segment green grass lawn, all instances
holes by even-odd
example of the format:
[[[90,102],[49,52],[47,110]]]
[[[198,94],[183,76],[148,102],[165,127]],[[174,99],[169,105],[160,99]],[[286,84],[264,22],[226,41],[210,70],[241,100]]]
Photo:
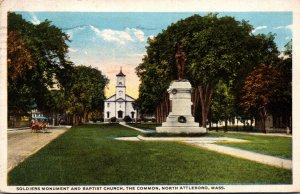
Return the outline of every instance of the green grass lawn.
[[[158,134],[154,133],[150,134],[144,134],[144,136],[152,137],[169,136],[193,137],[209,136],[216,137],[214,136],[229,137],[249,140],[252,142],[246,143],[219,143],[219,144],[248,150],[279,157],[288,159],[292,159],[292,137],[276,137],[264,136],[241,134],[236,134],[220,132],[216,132],[218,133],[200,134]],[[129,124],[142,129],[151,129],[155,130],[156,126],[162,126],[158,124],[151,124],[146,123],[142,124]]]
[[[29,158],[11,171],[8,176],[8,185],[81,185],[146,184],[260,184],[292,184],[292,175],[291,171],[236,158],[183,144],[172,142],[142,142],[119,141],[112,138],[119,136],[134,136],[140,133],[116,124],[108,125],[89,125],[73,128]]]
[[[276,137],[264,136],[241,134],[236,134],[220,132],[216,133],[202,134],[160,134],[152,133],[154,134],[144,134],[144,136],[152,137],[169,136],[193,137],[209,136],[212,137],[218,136],[225,137],[229,137],[250,140],[248,141],[252,141],[248,143],[218,143],[221,145],[225,145],[239,148],[257,152],[259,153],[266,154],[279,157],[288,159],[292,159],[292,137]],[[155,127],[162,125],[155,124],[129,124],[142,129],[151,129],[155,130]]]
[[[157,126],[158,127],[162,125],[161,124],[145,123],[128,123],[128,125],[138,128],[148,130],[155,130]]]
[[[257,135],[237,134],[219,132],[217,133],[211,133],[210,136],[222,136],[236,138],[248,140],[251,142],[247,143],[220,143],[218,144],[230,146],[253,151],[261,153],[275,156],[288,159],[292,159],[292,138],[290,137],[261,136]]]

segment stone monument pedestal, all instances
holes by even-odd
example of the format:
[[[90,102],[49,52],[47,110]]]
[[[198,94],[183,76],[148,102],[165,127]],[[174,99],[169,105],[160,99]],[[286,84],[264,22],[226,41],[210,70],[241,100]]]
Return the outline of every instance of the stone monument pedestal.
[[[177,80],[172,82],[168,90],[169,95],[171,103],[171,111],[167,117],[166,122],[162,123],[162,126],[156,128],[156,133],[189,133],[187,134],[196,133],[207,133],[207,128],[199,127],[199,123],[194,122],[194,118],[191,113],[191,108],[192,104],[191,97],[191,92],[192,88],[190,82],[187,80]]]

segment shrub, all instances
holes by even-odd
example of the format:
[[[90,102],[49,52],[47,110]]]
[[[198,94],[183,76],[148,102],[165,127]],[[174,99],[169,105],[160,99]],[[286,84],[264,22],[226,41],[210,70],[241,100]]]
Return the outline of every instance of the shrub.
[[[127,115],[124,117],[124,121],[127,122],[131,122],[132,120],[133,119],[129,116]]]
[[[112,121],[110,122],[116,122],[117,121],[116,117],[112,117],[110,120]]]

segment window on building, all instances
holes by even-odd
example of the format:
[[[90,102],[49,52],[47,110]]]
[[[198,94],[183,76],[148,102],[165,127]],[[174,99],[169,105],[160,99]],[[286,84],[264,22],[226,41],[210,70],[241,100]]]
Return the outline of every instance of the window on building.
[[[107,112],[107,118],[110,118],[110,112]]]
[[[122,82],[120,80],[119,85],[122,85]]]
[[[123,118],[123,111],[118,111],[118,118]]]
[[[119,107],[121,108],[122,107],[122,103],[120,101],[119,103]]]
[[[122,96],[123,92],[124,91],[119,91],[119,96]]]
[[[131,117],[134,118],[135,112],[131,112]]]
[[[107,103],[107,107],[110,107],[110,103]]]

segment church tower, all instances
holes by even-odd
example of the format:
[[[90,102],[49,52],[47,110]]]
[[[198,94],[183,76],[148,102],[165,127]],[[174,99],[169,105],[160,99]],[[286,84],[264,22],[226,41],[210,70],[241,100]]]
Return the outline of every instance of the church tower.
[[[121,66],[120,72],[116,75],[117,79],[116,88],[116,99],[117,99],[121,98],[125,100],[126,91],[125,80],[125,76],[127,75],[123,74],[122,69],[122,68]]]
[[[104,102],[104,121],[107,122],[114,122],[116,121],[112,121],[112,117],[118,121],[122,121],[125,117],[125,116],[129,116],[132,120],[136,120],[137,118],[137,110],[134,108],[135,100],[134,98],[126,94],[126,85],[125,79],[126,75],[122,72],[122,68],[120,68],[120,72],[116,75],[116,85],[115,94],[107,98]]]

